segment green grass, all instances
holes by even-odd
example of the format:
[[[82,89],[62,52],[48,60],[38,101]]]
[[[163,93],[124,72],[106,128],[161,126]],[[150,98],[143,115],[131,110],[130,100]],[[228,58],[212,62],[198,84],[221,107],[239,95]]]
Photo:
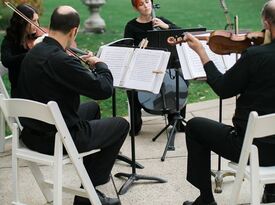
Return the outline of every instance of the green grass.
[[[161,7],[157,12],[157,16],[163,16],[184,28],[195,27],[205,27],[210,30],[223,29],[226,24],[226,19],[222,9],[218,0],[195,0],[155,0],[155,3],[160,3]],[[116,39],[122,38],[125,24],[131,19],[137,16],[130,3],[130,0],[108,0],[106,5],[102,6],[101,15],[105,20],[106,24],[106,32],[102,34],[88,34],[80,32],[77,37],[77,44],[80,49],[87,49],[96,52],[100,46]],[[239,18],[239,27],[256,31],[261,30],[260,11],[262,6],[266,0],[232,0],[226,1],[231,19],[237,14]],[[41,25],[44,26],[48,26],[50,15],[55,7],[59,5],[70,5],[79,11],[81,18],[81,28],[83,31],[83,22],[88,18],[89,14],[87,7],[79,0],[47,0],[43,2],[43,14],[40,19]],[[189,89],[188,101],[189,103],[218,98],[205,82],[191,81]],[[127,99],[123,90],[117,90],[117,107],[118,115],[123,116],[127,114]],[[104,117],[111,116],[111,99],[99,102],[102,110],[102,114]],[[0,34],[0,40],[3,38],[3,34]],[[87,100],[87,98],[83,97],[83,101]]]

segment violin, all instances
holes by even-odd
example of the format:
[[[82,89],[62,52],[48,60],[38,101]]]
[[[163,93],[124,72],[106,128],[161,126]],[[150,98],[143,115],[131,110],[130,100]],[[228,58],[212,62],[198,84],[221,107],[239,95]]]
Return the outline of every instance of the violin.
[[[199,40],[205,40],[212,51],[217,54],[224,55],[234,53],[241,53],[249,47],[255,45],[260,45],[264,43],[265,32],[251,32],[243,35],[237,34],[233,34],[232,32],[221,30],[217,30],[212,32],[211,32],[209,36],[194,36]],[[168,37],[167,40],[168,44],[173,45],[179,44],[185,42],[186,42],[183,37],[183,36],[179,37]]]
[[[38,44],[37,43],[37,39],[43,36],[44,34],[45,36],[45,33],[49,33],[48,32],[46,28],[41,28],[46,32],[44,33],[39,30],[36,29],[36,32],[28,35],[27,36],[24,43],[24,47],[27,49],[30,49],[34,47],[34,45]]]
[[[47,34],[46,29],[44,29],[34,23],[27,17],[21,12],[13,5],[9,2],[4,2],[6,5],[7,6],[15,12],[25,20],[32,25],[37,29],[37,31],[34,35],[34,37],[29,39],[27,43],[30,47],[28,48],[32,48],[35,41],[41,34]],[[94,73],[94,68],[91,68],[89,64],[81,58],[70,48],[69,48],[65,50],[71,55],[77,58],[78,59],[82,62],[88,65],[90,70],[91,69]],[[75,49],[75,51],[82,51],[79,49]],[[87,54],[87,53],[83,51],[83,53]]]

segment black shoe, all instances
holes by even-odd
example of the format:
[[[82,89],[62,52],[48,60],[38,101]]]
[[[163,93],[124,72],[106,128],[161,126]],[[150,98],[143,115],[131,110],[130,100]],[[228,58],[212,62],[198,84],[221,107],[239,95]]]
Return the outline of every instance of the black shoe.
[[[176,129],[177,127],[177,132],[185,132],[185,126],[182,122],[178,122],[180,123],[177,123]]]
[[[218,204],[214,201],[209,203],[204,203],[199,196],[195,201],[191,202],[190,201],[186,201],[182,204],[185,205],[216,205]]]
[[[112,198],[106,197],[106,195],[101,192],[97,190],[96,191],[100,200],[102,204],[103,205],[121,205],[120,200],[116,198]],[[73,205],[91,205],[90,200],[87,198],[82,197],[78,196],[75,196],[74,200]]]
[[[139,134],[142,127],[142,119],[140,118],[141,119],[136,119],[134,127],[135,127],[135,131],[134,129],[135,133],[134,131],[134,136],[140,135]],[[131,128],[129,132],[130,136],[132,136],[132,130]]]
[[[270,193],[264,192],[262,198],[262,203],[270,203],[275,202],[275,194],[274,193]]]

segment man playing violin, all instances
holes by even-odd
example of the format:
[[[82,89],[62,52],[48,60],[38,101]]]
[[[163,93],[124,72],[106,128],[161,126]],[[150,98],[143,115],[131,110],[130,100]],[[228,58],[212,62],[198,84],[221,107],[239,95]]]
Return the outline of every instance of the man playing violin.
[[[22,61],[29,49],[33,47],[32,43],[37,31],[35,27],[27,22],[15,12],[14,12],[10,20],[10,24],[6,30],[6,34],[2,42],[1,47],[1,60],[4,66],[8,68],[9,72],[9,78],[11,85],[11,97],[16,97],[17,84],[18,78],[20,71],[20,66]],[[35,8],[31,7],[31,5],[23,4],[16,7],[21,12],[27,17],[33,21],[33,23],[38,25],[38,20],[39,18],[38,13]]]
[[[109,98],[112,94],[113,88],[113,77],[107,65],[91,53],[81,57],[93,70],[87,69],[81,64],[80,60],[67,54],[64,50],[70,47],[75,38],[78,31],[80,20],[78,12],[70,6],[60,6],[54,10],[51,19],[48,37],[45,37],[42,42],[38,44],[27,53],[22,63],[19,81],[20,86],[18,91],[19,97],[46,103],[52,100],[57,102],[75,144],[79,152],[85,152],[94,149],[102,149],[97,153],[83,158],[84,165],[94,186],[101,185],[109,181],[110,173],[116,158],[128,132],[129,128],[129,124],[125,119],[118,117],[114,118],[100,119],[100,113],[99,106],[94,102],[89,102],[84,104],[80,104],[80,94],[96,100]],[[20,120],[24,128],[21,134],[21,138],[25,145],[31,149],[42,153],[53,154],[54,150],[54,139],[55,131],[51,125],[27,119]],[[121,203],[117,198],[110,198],[97,191],[99,197],[103,205],[117,205]],[[78,196],[74,198],[74,205],[90,205],[89,199]]]
[[[211,184],[211,168],[210,153],[212,151],[231,161],[238,162],[250,111],[257,111],[259,115],[275,113],[275,57],[275,0],[270,0],[263,6],[262,13],[262,19],[266,30],[270,31],[272,40],[269,44],[251,47],[242,53],[241,57],[231,69],[224,74],[220,73],[214,64],[207,55],[199,40],[190,34],[186,34],[184,38],[188,44],[199,56],[204,67],[207,77],[207,82],[215,92],[219,96],[223,99],[232,97],[238,95],[235,112],[232,120],[233,126],[226,125],[206,118],[196,117],[188,121],[186,128],[186,141],[188,152],[187,180],[193,185],[200,190],[200,196],[193,202],[185,201],[183,205],[213,205],[217,204],[214,199]],[[270,137],[258,139],[253,142],[258,148],[259,152],[259,161],[261,166],[275,166],[275,135]],[[275,202],[275,184],[270,184],[265,186],[265,190],[262,200],[264,203],[271,202]]]

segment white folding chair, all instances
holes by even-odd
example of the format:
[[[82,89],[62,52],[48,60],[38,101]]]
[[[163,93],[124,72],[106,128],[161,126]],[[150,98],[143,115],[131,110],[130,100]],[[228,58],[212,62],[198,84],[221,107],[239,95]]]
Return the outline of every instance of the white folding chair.
[[[94,150],[84,153],[78,153],[58,106],[55,102],[52,101],[47,104],[44,104],[29,100],[12,98],[7,100],[1,93],[0,98],[0,107],[5,116],[11,121],[13,121],[12,138],[12,156],[13,188],[13,204],[22,205],[19,199],[19,194],[20,192],[18,183],[20,178],[18,174],[19,170],[18,161],[20,159],[26,160],[43,194],[48,202],[53,202],[53,205],[62,205],[62,190],[79,196],[88,197],[93,205],[102,205],[85,168],[82,161],[83,157],[96,152],[100,150]],[[54,156],[39,153],[31,150],[23,146],[19,138],[20,131],[18,125],[14,120],[19,117],[24,117],[41,121],[50,124],[55,125],[57,132],[55,138]],[[76,170],[84,189],[68,187],[64,187],[62,184],[62,166],[71,161]],[[40,169],[38,164],[41,164],[53,166],[53,181],[45,179]],[[63,144],[68,154],[64,157],[63,153]]]
[[[11,141],[11,135],[6,136],[6,126],[5,121],[6,121],[2,112],[0,110],[0,153],[5,151],[5,145],[6,143]],[[9,95],[5,85],[3,79],[2,79],[4,75],[8,73],[7,67],[6,69],[2,64],[0,60],[0,93],[1,93],[7,98],[9,98]]]
[[[266,184],[275,183],[275,166],[265,167],[260,167],[259,164],[258,154],[258,150],[256,146],[252,144],[254,138],[260,138],[268,136],[275,134],[275,114],[271,114],[260,116],[258,116],[257,112],[254,111],[250,113],[247,127],[241,153],[239,163],[237,164],[229,161],[229,167],[230,167],[237,171],[232,193],[230,200],[230,205],[236,205],[240,191],[242,182],[244,178],[248,179],[250,182],[251,204],[254,205],[259,205],[260,203],[261,194],[260,192],[262,185]],[[248,159],[249,161],[249,165],[247,165]]]

